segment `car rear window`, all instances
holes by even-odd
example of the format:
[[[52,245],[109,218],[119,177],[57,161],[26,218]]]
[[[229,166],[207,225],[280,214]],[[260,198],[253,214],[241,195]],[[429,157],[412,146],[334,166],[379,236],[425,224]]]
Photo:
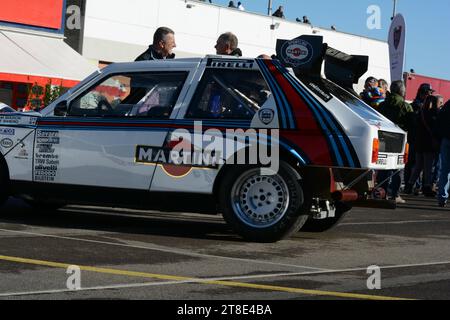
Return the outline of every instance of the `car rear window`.
[[[383,121],[385,119],[378,112],[371,107],[366,104],[361,100],[357,97],[328,80],[323,79],[322,84],[332,95],[341,101],[353,111],[364,119],[369,120]]]

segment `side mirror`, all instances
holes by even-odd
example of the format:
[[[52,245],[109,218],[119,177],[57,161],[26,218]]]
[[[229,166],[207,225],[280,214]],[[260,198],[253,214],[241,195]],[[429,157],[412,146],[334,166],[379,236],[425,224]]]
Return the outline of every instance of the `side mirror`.
[[[54,109],[54,114],[55,116],[59,116],[63,117],[67,116],[68,110],[68,106],[67,101],[63,101],[59,103],[58,103]]]

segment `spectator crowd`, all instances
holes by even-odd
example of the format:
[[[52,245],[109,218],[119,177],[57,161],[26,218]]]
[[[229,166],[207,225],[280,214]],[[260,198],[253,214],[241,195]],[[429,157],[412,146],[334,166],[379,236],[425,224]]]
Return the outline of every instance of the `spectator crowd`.
[[[245,11],[245,8],[241,1],[236,2],[234,1],[229,1],[228,5],[228,9],[229,8],[237,9],[241,11]],[[282,19],[286,19],[284,10],[284,6],[279,6],[276,11],[271,15],[274,17],[280,18]],[[305,24],[312,26],[312,24],[310,20],[307,16],[303,16],[303,18],[296,18],[296,22],[302,23]],[[213,3],[212,0],[199,0],[197,1],[206,2]],[[330,29],[335,31],[337,30],[335,25],[332,25]],[[272,10],[271,8],[270,11]]]
[[[365,83],[364,90],[359,96],[365,103],[376,110],[408,133],[407,138],[409,149],[407,163],[404,172],[394,171],[380,171],[377,175],[377,183],[385,192],[380,192],[398,203],[406,203],[400,194],[403,179],[404,186],[403,191],[407,195],[423,193],[425,197],[437,198],[440,207],[445,207],[449,198],[450,174],[450,101],[444,104],[443,98],[436,94],[431,85],[427,83],[422,84],[418,90],[416,98],[411,105],[405,101],[406,89],[403,81],[395,81],[389,86],[386,80],[369,77]],[[161,27],[155,32],[152,45],[135,60],[138,61],[162,59],[175,59],[173,49],[176,48],[175,32],[169,28]],[[230,31],[219,36],[215,46],[216,54],[241,57],[242,53],[238,46],[238,38]],[[270,58],[262,54],[261,58]],[[282,13],[282,6],[278,9]]]
[[[406,89],[403,81],[394,81],[389,88],[386,80],[369,77],[365,83],[365,89],[360,95],[362,100],[408,133],[407,138],[409,149],[407,163],[404,172],[380,171],[377,175],[377,182],[384,191],[394,200],[398,203],[405,203],[400,194],[402,179],[404,184],[403,193],[409,195],[417,195],[421,193],[426,197],[433,198],[437,197],[439,207],[445,207],[449,198],[450,178],[450,99],[445,105],[443,97],[437,94],[430,84],[426,83],[422,84],[418,90],[415,100],[410,104],[405,101]]]

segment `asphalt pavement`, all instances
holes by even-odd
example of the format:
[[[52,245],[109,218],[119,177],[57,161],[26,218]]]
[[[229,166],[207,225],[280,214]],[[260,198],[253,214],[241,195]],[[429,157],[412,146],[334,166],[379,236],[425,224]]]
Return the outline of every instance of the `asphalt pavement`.
[[[94,207],[67,207],[54,212],[37,212],[15,198],[0,208],[0,299],[137,299],[160,300],[274,300],[345,299],[358,300],[423,299],[450,299],[450,209],[437,208],[435,200],[409,196],[407,204],[395,210],[369,209],[353,209],[336,229],[325,233],[299,233],[287,240],[271,244],[247,243],[229,229],[220,216],[207,216],[185,213],[166,213]]]

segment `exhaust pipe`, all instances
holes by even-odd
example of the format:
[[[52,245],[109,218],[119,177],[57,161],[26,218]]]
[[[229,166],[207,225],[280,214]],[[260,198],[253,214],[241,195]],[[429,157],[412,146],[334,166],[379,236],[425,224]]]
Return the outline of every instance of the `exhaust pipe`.
[[[332,194],[332,198],[334,201],[345,202],[353,202],[358,200],[360,198],[359,197],[358,193],[354,190],[346,190],[344,191],[337,191],[333,193]]]
[[[346,203],[351,203],[351,206],[355,207],[368,208],[373,208],[395,210],[397,207],[396,201],[390,200],[365,199],[364,197],[360,197],[355,190],[346,190],[344,191],[337,191],[332,194],[332,198],[335,202]]]

